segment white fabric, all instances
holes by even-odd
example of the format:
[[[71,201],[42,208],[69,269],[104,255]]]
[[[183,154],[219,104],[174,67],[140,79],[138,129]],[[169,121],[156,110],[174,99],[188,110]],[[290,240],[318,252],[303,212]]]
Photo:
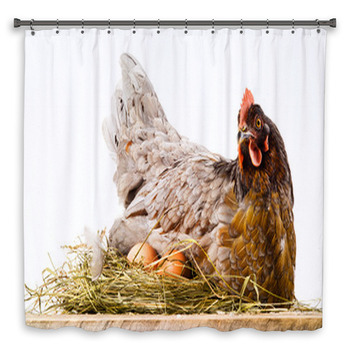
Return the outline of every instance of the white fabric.
[[[187,35],[182,29],[166,29],[157,34],[157,29],[137,30],[136,35],[130,30],[113,29],[110,35],[106,30],[86,29],[83,35],[79,29],[60,30],[58,35],[55,30],[37,31],[34,36],[27,30],[25,38],[24,204],[25,282],[31,285],[41,283],[41,270],[50,264],[48,252],[56,266],[63,262],[64,254],[61,245],[72,243],[75,238],[83,235],[85,225],[95,230],[108,229],[121,211],[112,179],[115,168],[103,139],[101,128],[103,119],[113,113],[112,96],[120,77],[119,56],[124,52],[129,52],[137,58],[149,75],[169,120],[180,133],[216,152],[231,158],[237,157],[237,116],[244,90],[247,86],[265,112],[277,125],[285,142],[293,177],[295,200],[294,212],[297,241],[296,296],[300,301],[320,298],[322,294],[323,189],[324,68],[325,62],[326,31],[296,29],[294,34],[289,30],[245,30],[243,35],[239,30],[221,29],[212,34],[210,30],[189,30]]]

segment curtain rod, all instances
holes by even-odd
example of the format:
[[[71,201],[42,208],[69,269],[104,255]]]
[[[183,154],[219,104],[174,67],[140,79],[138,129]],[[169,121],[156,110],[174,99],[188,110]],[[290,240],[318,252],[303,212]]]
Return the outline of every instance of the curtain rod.
[[[178,26],[183,27],[205,26],[216,27],[229,27],[233,26],[244,27],[259,26],[257,27],[284,26],[294,27],[314,26],[319,27],[321,26],[335,28],[336,26],[336,17],[329,20],[265,20],[108,20],[55,20],[22,20],[14,17],[14,27],[17,28],[26,26],[31,28],[43,26],[52,26],[56,27],[73,26],[79,26],[84,27],[91,26],[95,27],[100,26],[108,27],[112,26],[121,27],[174,27]]]

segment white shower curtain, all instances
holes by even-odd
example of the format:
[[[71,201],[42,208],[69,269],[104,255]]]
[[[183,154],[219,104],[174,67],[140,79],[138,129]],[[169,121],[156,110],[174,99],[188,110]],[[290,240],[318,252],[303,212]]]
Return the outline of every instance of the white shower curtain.
[[[244,90],[248,87],[253,93],[255,100],[278,127],[285,143],[294,184],[294,221],[297,243],[295,279],[295,293],[297,300],[309,301],[322,298],[323,186],[324,85],[326,31],[313,29],[279,30],[275,29],[263,30],[221,30],[189,30],[186,35],[183,29],[145,29],[129,30],[85,29],[83,35],[79,29],[37,31],[34,36],[27,30],[25,38],[24,190],[24,220],[25,284],[30,285],[41,284],[41,271],[50,264],[50,259],[58,266],[65,260],[61,246],[72,243],[76,237],[83,235],[85,225],[94,231],[111,227],[116,217],[123,212],[112,178],[115,170],[115,163],[111,158],[102,135],[102,121],[116,111],[111,99],[121,76],[119,61],[121,54],[130,53],[141,63],[152,83],[169,121],[179,133],[217,153],[232,159],[237,158],[237,117]]]

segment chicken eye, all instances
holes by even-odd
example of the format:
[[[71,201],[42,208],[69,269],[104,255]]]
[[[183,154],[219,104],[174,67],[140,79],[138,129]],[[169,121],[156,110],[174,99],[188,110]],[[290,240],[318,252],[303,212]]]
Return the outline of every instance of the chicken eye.
[[[257,118],[256,121],[256,126],[259,130],[261,127],[262,123],[260,118]]]

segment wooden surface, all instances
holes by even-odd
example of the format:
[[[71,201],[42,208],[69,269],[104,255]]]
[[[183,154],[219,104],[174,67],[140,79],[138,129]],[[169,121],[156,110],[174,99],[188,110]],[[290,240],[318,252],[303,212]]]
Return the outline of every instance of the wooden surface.
[[[309,330],[315,330],[322,327],[322,313],[290,313],[285,312],[281,313],[274,313],[254,315],[252,314],[233,314],[211,315],[206,314],[196,315],[114,315],[107,314],[87,315],[40,315],[26,314],[26,324],[29,326],[46,329],[54,329],[64,327],[79,327],[91,331],[99,331],[114,327],[137,331],[168,330],[183,330],[198,327],[208,327],[215,328],[220,331],[229,331],[241,328],[253,328],[263,331]]]

